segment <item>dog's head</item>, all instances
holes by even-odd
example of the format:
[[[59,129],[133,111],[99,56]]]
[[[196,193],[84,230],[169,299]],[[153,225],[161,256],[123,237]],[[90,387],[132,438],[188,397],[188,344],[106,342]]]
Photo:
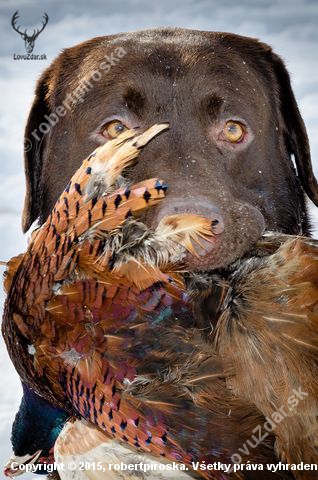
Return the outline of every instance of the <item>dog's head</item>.
[[[171,29],[161,29],[97,38],[64,51],[43,74],[38,84],[25,135],[32,145],[25,158],[27,190],[23,220],[24,232],[38,216],[41,222],[46,218],[69,179],[84,158],[99,144],[113,138],[126,128],[136,127],[145,128],[160,122],[169,122],[171,128],[153,140],[141,154],[138,163],[130,172],[133,182],[157,176],[167,182],[170,194],[155,210],[150,210],[145,221],[153,225],[164,215],[185,212],[200,213],[213,219],[216,239],[205,258],[197,264],[201,268],[226,266],[247,251],[265,229],[294,234],[309,234],[304,192],[318,205],[318,187],[312,171],[307,134],[292,91],[288,74],[281,59],[266,45],[255,40],[231,34]],[[297,170],[293,166],[293,155]]]

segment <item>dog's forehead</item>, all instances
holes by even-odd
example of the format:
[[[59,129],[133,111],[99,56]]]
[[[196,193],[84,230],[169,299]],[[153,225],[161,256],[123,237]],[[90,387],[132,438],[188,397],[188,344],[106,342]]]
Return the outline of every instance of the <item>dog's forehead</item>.
[[[145,72],[150,71],[155,74],[171,77],[177,75],[182,75],[200,66],[200,73],[210,73],[218,66],[230,69],[236,65],[244,63],[244,54],[238,50],[232,49],[230,44],[233,40],[230,35],[228,41],[224,43],[224,34],[209,32],[191,31],[191,34],[185,34],[184,30],[173,30],[169,36],[157,31],[151,31],[146,35],[141,32],[115,36],[101,40],[96,46],[95,50],[90,51],[85,62],[94,62],[96,67],[106,57],[121,49],[124,53],[121,64],[129,65],[131,70],[142,67]],[[247,38],[245,42],[253,44],[256,42]]]
[[[101,82],[106,87],[111,86],[115,83],[119,89],[122,84],[145,90],[154,89],[158,91],[158,87],[169,88],[169,84],[173,86],[188,86],[188,89],[209,87],[211,89],[214,83],[216,88],[220,87],[224,90],[237,90],[244,87],[249,90],[252,86],[256,89],[262,89],[260,76],[253,70],[253,66],[239,49],[233,48],[236,40],[230,37],[224,44],[224,34],[206,32],[177,30],[173,29],[164,32],[155,30],[114,36],[100,39],[81,61],[74,76],[78,82],[85,82],[95,72],[100,71],[102,75]],[[102,68],[105,62],[109,62],[109,68]],[[252,45],[256,42],[251,39],[245,40]]]
[[[240,42],[251,49],[258,44],[255,40],[235,35],[177,29],[138,32],[97,38],[70,50],[75,59],[79,57],[71,76],[59,90],[64,97],[71,93],[77,98],[72,105],[72,110],[76,110],[85,101],[87,106],[93,111],[104,110],[106,106],[111,115],[118,113],[127,106],[127,98],[137,104],[137,108],[133,108],[135,114],[142,103],[145,113],[149,105],[149,114],[154,111],[170,111],[175,104],[187,114],[196,112],[203,102],[209,103],[211,96],[223,102],[224,107],[240,116],[253,111],[260,119],[263,115],[262,111],[268,107],[267,89],[262,78],[254,69],[249,55],[245,56],[246,49],[240,47]],[[246,104],[246,99],[252,90],[262,101]]]

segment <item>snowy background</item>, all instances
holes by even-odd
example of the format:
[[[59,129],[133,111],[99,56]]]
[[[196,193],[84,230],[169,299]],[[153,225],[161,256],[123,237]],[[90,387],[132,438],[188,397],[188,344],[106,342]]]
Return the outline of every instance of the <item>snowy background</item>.
[[[227,0],[123,0],[116,2],[109,0],[38,1],[32,0],[0,0],[0,53],[0,91],[2,96],[0,104],[0,144],[1,158],[0,181],[0,232],[1,260],[6,260],[24,249],[27,242],[20,231],[20,218],[24,193],[23,158],[22,151],[24,126],[32,100],[34,85],[40,73],[64,47],[68,47],[91,37],[119,32],[162,26],[176,26],[207,30],[228,31],[260,38],[271,45],[284,59],[291,74],[293,86],[308,130],[315,169],[318,174],[318,22],[318,0],[242,0],[235,2]],[[20,388],[18,378],[9,360],[1,339],[0,352],[0,466],[11,453],[9,441],[11,424],[20,400]],[[25,54],[24,43],[21,38],[11,27],[11,17],[19,9],[21,26],[29,29],[29,33],[41,26],[43,12],[49,15],[49,23],[36,41],[34,54],[47,54],[47,61],[13,61],[13,54]],[[314,223],[318,234],[318,216],[313,209]],[[2,292],[0,309],[3,303]]]

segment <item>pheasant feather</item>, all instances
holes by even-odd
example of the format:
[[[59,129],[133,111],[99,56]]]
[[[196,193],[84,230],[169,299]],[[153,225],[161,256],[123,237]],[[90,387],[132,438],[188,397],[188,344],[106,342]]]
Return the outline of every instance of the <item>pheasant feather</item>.
[[[181,214],[179,215],[173,215],[163,218],[158,225],[156,232],[159,239],[163,242],[168,240],[180,244],[191,253],[194,255],[199,256],[195,248],[195,243],[202,247],[200,242],[200,238],[206,241],[211,241],[211,237],[213,236],[211,224],[211,220],[206,218],[191,214]]]

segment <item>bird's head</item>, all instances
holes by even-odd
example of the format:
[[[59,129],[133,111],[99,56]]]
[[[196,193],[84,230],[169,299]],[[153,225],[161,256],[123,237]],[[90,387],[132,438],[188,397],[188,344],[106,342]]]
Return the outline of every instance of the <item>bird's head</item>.
[[[63,427],[70,415],[62,409],[55,407],[34,392],[23,384],[23,397],[12,427],[11,442],[12,442],[13,454],[4,467],[4,475],[7,477],[16,477],[28,471],[39,474],[47,474],[48,470],[47,465],[54,462],[54,448],[55,442]]]

